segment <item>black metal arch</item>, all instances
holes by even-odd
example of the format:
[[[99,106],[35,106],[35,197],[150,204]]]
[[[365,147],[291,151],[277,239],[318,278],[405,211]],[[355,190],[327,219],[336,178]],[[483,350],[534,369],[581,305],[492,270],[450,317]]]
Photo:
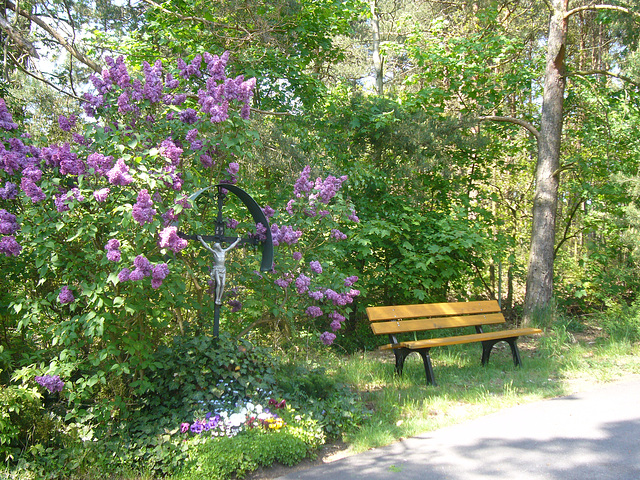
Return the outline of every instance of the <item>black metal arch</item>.
[[[202,189],[189,196],[190,200],[195,201],[202,194],[210,189],[217,188],[220,196],[220,189],[225,189],[237,196],[247,208],[251,214],[255,224],[262,223],[266,229],[266,240],[260,241],[256,238],[252,240],[247,239],[243,239],[241,243],[247,243],[262,244],[262,258],[260,270],[265,272],[272,270],[274,256],[272,236],[269,223],[263,211],[254,199],[246,192],[235,185],[229,184],[216,184]],[[200,235],[206,241],[233,241],[235,239],[228,239],[224,237],[223,230],[216,229],[215,235]],[[186,234],[180,232],[180,237],[190,240],[196,240],[198,236]]]

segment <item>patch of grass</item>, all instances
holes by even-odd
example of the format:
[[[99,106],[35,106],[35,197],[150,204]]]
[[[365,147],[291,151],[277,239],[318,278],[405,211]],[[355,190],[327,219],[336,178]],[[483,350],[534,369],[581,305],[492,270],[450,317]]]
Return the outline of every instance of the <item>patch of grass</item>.
[[[481,346],[472,344],[432,350],[432,362],[438,386],[427,386],[421,358],[415,353],[406,359],[402,378],[394,374],[394,358],[391,352],[370,352],[340,359],[340,371],[345,381],[357,389],[372,412],[359,429],[346,435],[345,439],[354,453],[389,444],[397,440],[458,423],[519,404],[565,395],[594,384],[611,381],[631,373],[640,373],[640,345],[614,340],[578,342],[564,323],[550,326],[542,337],[522,340],[520,346],[523,368],[514,367],[509,346],[498,344],[492,353],[489,364],[485,367],[480,366]]]

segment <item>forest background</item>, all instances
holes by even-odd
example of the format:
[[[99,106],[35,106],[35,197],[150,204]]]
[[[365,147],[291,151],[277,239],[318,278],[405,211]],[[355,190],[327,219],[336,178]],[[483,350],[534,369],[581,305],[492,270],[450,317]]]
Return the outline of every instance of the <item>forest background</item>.
[[[26,385],[36,375],[58,375],[73,379],[65,421],[87,422],[116,415],[103,404],[116,398],[123,413],[132,400],[160,390],[160,370],[158,345],[171,347],[174,338],[209,338],[213,305],[207,287],[209,257],[198,244],[178,245],[159,214],[181,216],[181,225],[204,229],[215,219],[207,205],[191,205],[182,198],[219,181],[236,182],[268,210],[277,249],[275,270],[257,275],[256,251],[239,248],[229,260],[228,296],[220,329],[255,344],[310,351],[320,339],[342,353],[375,348],[363,309],[372,305],[498,298],[512,323],[539,323],[558,312],[580,319],[604,313],[611,318],[638,318],[640,191],[638,7],[634,2],[596,3],[576,0],[470,1],[290,1],[72,2],[56,1],[5,2],[0,14],[3,54],[0,93],[7,107],[3,113],[2,244],[0,291],[0,383]],[[65,167],[64,158],[87,158],[96,153],[132,164],[131,184],[92,172]],[[174,79],[185,97],[160,100],[143,93],[135,107],[128,79],[117,83],[124,64],[148,86],[155,77],[165,95]],[[220,119],[198,92],[205,84],[204,61],[211,79],[236,88],[230,109]],[[10,162],[18,152],[31,167],[42,159],[42,177],[35,181],[47,199],[38,202]],[[254,233],[256,225],[242,218],[242,205],[228,204],[228,227]],[[8,428],[0,440],[8,459],[29,442]],[[120,277],[123,266],[152,278],[152,287]],[[109,184],[112,192],[106,204],[93,194]],[[195,123],[183,119],[188,107],[202,114]],[[102,407],[86,407],[102,395]]]

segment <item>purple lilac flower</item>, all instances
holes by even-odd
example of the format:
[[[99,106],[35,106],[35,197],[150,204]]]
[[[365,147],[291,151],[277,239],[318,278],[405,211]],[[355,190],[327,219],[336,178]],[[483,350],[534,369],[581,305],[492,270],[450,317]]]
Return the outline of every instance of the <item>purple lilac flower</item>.
[[[69,207],[67,203],[67,195],[65,194],[56,194],[58,195],[54,195],[54,204],[56,208],[57,212],[62,213],[66,211],[69,211]]]
[[[330,327],[334,332],[340,330],[342,326],[342,323],[337,320],[333,320],[330,324]]]
[[[58,300],[62,305],[67,304],[73,302],[75,299],[72,292],[68,287],[69,286],[63,286],[58,296]]]
[[[360,290],[354,289],[350,289],[350,291],[346,294],[350,299],[354,299],[353,298],[360,295],[361,294]],[[350,301],[349,303],[351,303]]]
[[[162,142],[159,149],[161,154],[172,162],[173,165],[175,166],[179,165],[180,161],[180,156],[183,152],[183,149],[177,146],[172,139],[168,138]]]
[[[332,344],[337,336],[335,334],[327,331],[325,331],[320,335],[320,339],[322,343],[328,346]]]
[[[336,229],[332,229],[331,232],[330,236],[333,238],[335,238],[337,240],[345,240],[347,239],[347,235],[341,232],[340,230]]]
[[[46,375],[42,376],[36,376],[35,379],[36,382],[48,390],[52,393],[57,392],[61,392],[64,386],[64,382],[60,378],[58,375],[53,376],[51,375]]]
[[[293,207],[295,203],[295,201],[296,200],[292,199],[287,203],[287,205],[285,209],[289,215],[294,215]]]
[[[23,177],[27,177],[33,181],[34,182],[39,182],[42,178],[43,172],[37,166],[32,164],[33,165],[28,165],[22,172]]]
[[[279,278],[274,281],[275,284],[280,287],[284,289],[288,288],[289,284],[293,281],[293,276],[292,274],[288,274],[283,278]]]
[[[351,214],[347,218],[355,223],[359,223],[359,218],[356,214],[355,210],[353,210]]]
[[[75,115],[71,115],[68,117],[63,116],[65,115],[59,115],[58,120],[59,127],[64,131],[66,132],[70,132],[73,127],[75,127],[77,118]]]
[[[117,100],[118,113],[123,114],[134,111],[134,106],[130,102],[130,95],[128,91],[123,91],[119,96]]]
[[[197,112],[192,108],[189,108],[180,113],[179,116],[180,121],[186,124],[191,125],[197,122],[198,120]]]
[[[330,300],[334,302],[335,305],[337,301],[338,302],[339,302],[341,297],[338,293],[331,289],[326,289],[325,292],[326,297]]]
[[[20,228],[16,220],[16,216],[3,209],[0,209],[0,234],[7,235],[12,235],[17,232]]]
[[[265,205],[262,209],[264,214],[267,219],[271,218],[275,214],[275,210],[271,207],[269,205]]]
[[[329,319],[333,321],[343,322],[347,319],[345,317],[336,311],[335,311],[330,314],[329,315]]]
[[[119,240],[115,239],[111,239],[105,244],[105,249],[107,252],[107,259],[110,261],[119,262],[121,259],[120,244]]]
[[[312,271],[318,274],[321,274],[323,270],[322,271],[322,267],[319,261],[311,261],[309,264],[310,267]]]
[[[256,237],[261,241],[265,241],[267,238],[267,228],[261,223],[257,223],[256,226]]]
[[[226,227],[230,229],[236,229],[238,226],[240,222],[237,220],[229,218],[229,219],[226,220]]]
[[[322,309],[320,307],[316,306],[309,306],[306,310],[306,314],[311,317],[318,317],[323,315]]]
[[[188,243],[187,240],[180,238],[177,233],[177,226],[169,226],[160,231],[159,235],[160,239],[159,244],[160,248],[167,248],[177,253],[186,248]]]
[[[211,115],[210,119],[212,123],[222,123],[228,119],[228,109],[229,105],[227,101],[222,102],[224,103],[218,105],[214,105],[209,111],[210,115]]]
[[[204,55],[204,59],[207,65],[208,72],[213,79],[217,81],[222,81],[226,76],[225,70],[230,54],[227,50],[220,57],[206,53]]]
[[[200,69],[202,61],[202,55],[196,54],[189,65],[183,59],[178,59],[177,65],[180,70],[180,74],[185,80],[190,78],[191,76],[195,76],[199,78],[202,76]]]
[[[157,264],[153,266],[151,274],[152,280],[151,284],[152,288],[156,289],[161,286],[163,281],[169,273],[169,266],[165,263],[160,263],[162,264]]]
[[[308,292],[311,281],[309,277],[305,276],[304,274],[300,274],[298,278],[297,278],[295,282],[297,291],[299,294],[303,294],[307,292]]]
[[[168,89],[173,90],[179,87],[180,81],[179,83],[179,79],[174,79],[171,73],[168,73],[166,77],[165,83],[165,87]]]
[[[100,203],[104,202],[107,198],[110,192],[110,188],[103,188],[95,191],[94,190],[93,195],[96,201]]]
[[[42,189],[31,180],[27,177],[23,177],[21,181],[21,188],[26,195],[30,198],[33,203],[37,203],[45,199],[46,197]]]
[[[323,291],[317,290],[319,291],[315,291],[311,292],[311,291],[308,293],[309,297],[317,301],[321,301],[324,298],[325,294]]]
[[[132,210],[132,217],[141,225],[153,222],[153,218],[157,211],[153,208],[153,202],[150,195],[146,189],[142,189],[137,196],[137,201]]]
[[[242,308],[242,304],[239,300],[232,299],[227,302],[228,304],[231,308],[231,313],[235,313],[241,310]]]
[[[210,155],[206,154],[202,154],[199,159],[201,163],[205,168],[209,168],[213,165],[213,161]]]
[[[148,99],[152,104],[160,101],[162,97],[163,84],[161,78],[162,68],[162,64],[160,60],[157,60],[152,67],[147,61],[143,62],[143,70],[145,77],[145,83],[143,89],[144,98]]]
[[[10,130],[17,129],[18,125],[14,122],[10,113],[9,113],[4,99],[0,98],[0,128],[6,130]]]
[[[118,278],[120,282],[124,282],[130,280],[130,278],[131,270],[128,268],[124,268],[119,272],[118,277]]]
[[[231,162],[228,167],[227,170],[227,172],[232,176],[236,176],[239,171],[239,164],[236,162]]]
[[[199,131],[195,128],[188,131],[185,137],[186,141],[191,142],[195,141],[197,138]]]
[[[347,180],[347,176],[343,176],[339,178],[329,175],[323,182],[320,178],[316,179],[315,187],[314,188],[319,191],[318,196],[320,201],[327,205],[336,194],[340,188],[343,182]]]
[[[313,188],[313,184],[309,180],[310,170],[310,166],[308,165],[304,167],[299,178],[294,185],[294,193],[296,197],[301,197],[303,193],[309,193]]]
[[[13,236],[5,236],[0,239],[0,253],[2,253],[6,256],[18,256],[22,250],[22,246],[18,244]]]
[[[78,133],[74,133],[73,132],[72,137],[73,142],[77,144],[86,146],[90,145],[91,141],[91,140],[87,139],[84,135]]]
[[[88,168],[93,170],[96,175],[102,176],[106,175],[109,170],[113,167],[114,162],[114,158],[111,156],[106,156],[98,152],[94,152],[87,157],[86,163]]]
[[[60,169],[60,173],[64,175],[80,175],[86,172],[84,163],[75,153],[71,152],[69,143],[65,143],[57,150],[55,162],[59,161],[58,165]]]
[[[279,243],[285,243],[289,245],[293,245],[293,244],[297,243],[302,236],[303,232],[300,230],[295,230],[290,226],[285,226],[280,230],[280,234]]]
[[[21,169],[21,156],[16,152],[6,151],[2,151],[0,158],[0,164],[6,173],[13,175]]]
[[[114,167],[107,171],[106,175],[108,179],[111,184],[116,185],[125,186],[133,182],[133,177],[129,173],[129,167],[125,164],[124,159],[120,158],[116,163]]]
[[[358,281],[358,276],[351,276],[346,278],[345,277],[344,283],[345,287],[350,287]]]
[[[16,184],[6,181],[5,186],[0,188],[0,198],[7,200],[16,199],[18,192],[18,188]]]
[[[176,172],[175,166],[172,165],[165,169],[164,175],[162,179],[165,185],[166,186],[171,188],[176,191],[181,191],[183,183],[182,176],[182,172]]]
[[[295,261],[299,261],[301,260],[303,256],[301,252],[295,251],[297,252],[293,252],[292,256]]]
[[[130,273],[129,278],[130,280],[135,281],[140,280],[146,277],[151,275],[153,267],[149,261],[143,254],[137,256],[134,260],[134,270]]]

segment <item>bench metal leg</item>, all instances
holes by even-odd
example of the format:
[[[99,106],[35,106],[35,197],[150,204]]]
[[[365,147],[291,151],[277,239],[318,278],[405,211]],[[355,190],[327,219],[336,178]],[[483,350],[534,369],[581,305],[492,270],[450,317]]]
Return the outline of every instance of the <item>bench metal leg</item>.
[[[415,352],[419,353],[422,358],[425,370],[427,385],[432,385],[436,386],[436,384],[429,353],[429,349],[413,350],[406,348],[398,348],[394,350],[396,364],[395,365],[396,374],[402,377],[403,368],[405,359],[410,353]]]
[[[405,348],[397,348],[393,350],[395,357],[395,370],[397,375],[402,376],[404,362],[407,356],[411,351]]]
[[[518,337],[512,337],[514,338],[496,339],[497,340],[484,341],[482,342],[483,350],[482,358],[481,362],[483,366],[487,365],[489,361],[490,354],[492,349],[495,344],[501,341],[507,342],[510,346],[515,367],[521,367],[522,363],[517,345],[517,341]]]
[[[430,358],[429,349],[422,349],[417,352],[419,352],[423,360],[425,371],[426,377],[426,381],[427,385],[437,386],[434,375]]]
[[[516,343],[518,338],[518,337],[513,338],[505,340],[510,344],[514,364],[517,368],[522,366],[522,364],[518,348]]]

